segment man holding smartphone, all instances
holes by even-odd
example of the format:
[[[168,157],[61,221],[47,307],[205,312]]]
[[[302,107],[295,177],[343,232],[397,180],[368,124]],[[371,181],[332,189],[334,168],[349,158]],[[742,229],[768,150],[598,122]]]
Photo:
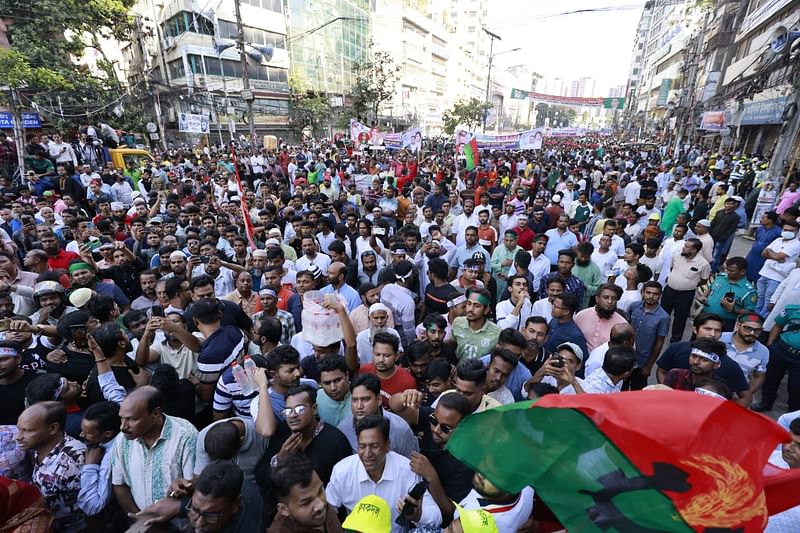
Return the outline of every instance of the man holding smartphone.
[[[733,331],[738,317],[756,312],[757,292],[753,284],[746,279],[747,261],[741,257],[732,257],[726,261],[724,271],[717,274],[711,286],[703,312],[717,314],[723,318],[723,331],[728,332]]]

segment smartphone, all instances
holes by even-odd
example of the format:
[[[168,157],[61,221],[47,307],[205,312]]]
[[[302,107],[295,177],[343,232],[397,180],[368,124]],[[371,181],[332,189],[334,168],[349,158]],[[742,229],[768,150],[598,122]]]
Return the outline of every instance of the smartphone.
[[[725,299],[731,301],[733,301],[735,298],[735,293],[733,292],[727,292],[724,296]]]
[[[91,243],[95,244],[100,242],[100,238],[96,236],[89,236],[88,241]]]
[[[164,317],[164,311],[163,307],[159,305],[156,305],[151,308],[151,317]]]
[[[396,520],[396,524],[407,528],[411,523],[408,518],[413,512],[415,506],[406,499],[400,514]],[[407,495],[416,500],[420,500],[429,486],[429,482],[422,480],[413,486]]]
[[[200,256],[200,262],[204,264],[208,263],[210,258],[210,256]]]
[[[374,232],[375,235],[385,235],[385,228],[375,227],[373,232]]]
[[[559,354],[554,355],[554,360],[553,365],[557,367],[558,368],[563,368],[564,366],[564,357]]]

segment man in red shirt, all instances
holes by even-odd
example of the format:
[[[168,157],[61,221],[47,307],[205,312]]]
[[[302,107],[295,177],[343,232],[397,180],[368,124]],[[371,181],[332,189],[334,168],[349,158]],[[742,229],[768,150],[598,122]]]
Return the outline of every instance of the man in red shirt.
[[[532,246],[533,241],[535,234],[533,230],[528,225],[528,216],[524,213],[517,215],[519,225],[512,230],[518,235],[518,241],[517,243],[523,250],[530,251]]]
[[[70,262],[76,259],[80,259],[79,255],[72,252],[62,250],[54,232],[48,230],[40,233],[40,242],[48,257],[47,261],[49,268],[53,271],[63,270],[64,271],[68,270]]]
[[[381,399],[384,408],[389,408],[389,400],[393,394],[416,388],[416,381],[410,372],[397,366],[399,345],[399,339],[393,334],[385,332],[380,332],[375,334],[373,341],[373,363],[359,366],[358,374],[374,374],[379,378],[381,385]]]

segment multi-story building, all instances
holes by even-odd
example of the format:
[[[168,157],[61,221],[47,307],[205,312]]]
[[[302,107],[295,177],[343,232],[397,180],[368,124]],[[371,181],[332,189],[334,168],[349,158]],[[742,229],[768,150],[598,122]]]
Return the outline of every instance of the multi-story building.
[[[138,30],[133,39],[122,47],[129,84],[148,82],[160,95],[159,100],[168,138],[180,142],[187,140],[177,132],[177,116],[180,112],[203,113],[210,115],[213,138],[228,139],[236,133],[248,132],[246,103],[241,99],[243,69],[239,52],[236,46],[237,32],[234,0],[212,0],[201,13],[191,0],[179,0],[157,4],[152,0],[140,0],[133,8]],[[241,8],[247,57],[246,68],[254,98],[255,129],[258,134],[273,133],[283,136],[288,130],[288,82],[289,54],[287,50],[286,25],[280,0],[241,0]],[[228,47],[221,52],[220,44]]]
[[[648,2],[645,5],[638,23],[634,39],[628,76],[626,92],[625,120],[627,124],[634,125],[637,120],[639,85],[645,71],[647,64],[646,46],[649,40],[654,2]]]

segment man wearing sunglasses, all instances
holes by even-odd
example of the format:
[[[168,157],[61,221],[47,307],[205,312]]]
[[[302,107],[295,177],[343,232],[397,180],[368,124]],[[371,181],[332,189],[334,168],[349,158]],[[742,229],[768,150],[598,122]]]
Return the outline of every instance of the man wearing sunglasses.
[[[437,402],[435,408],[423,405],[424,395],[420,391],[411,389],[392,396],[390,403],[392,410],[403,418],[411,427],[414,433],[420,435],[420,445],[421,453],[415,452],[411,453],[411,469],[430,483],[429,491],[443,514],[443,524],[451,520],[454,512],[453,501],[460,501],[472,490],[472,480],[474,472],[444,449],[453,431],[463,419],[472,412],[472,407],[467,399],[460,394],[450,394],[442,395]]]
[[[754,395],[763,385],[770,356],[768,348],[757,340],[763,331],[763,318],[755,313],[739,315],[733,332],[723,333],[719,340],[726,346],[728,356],[738,364],[748,381],[750,394]]]

